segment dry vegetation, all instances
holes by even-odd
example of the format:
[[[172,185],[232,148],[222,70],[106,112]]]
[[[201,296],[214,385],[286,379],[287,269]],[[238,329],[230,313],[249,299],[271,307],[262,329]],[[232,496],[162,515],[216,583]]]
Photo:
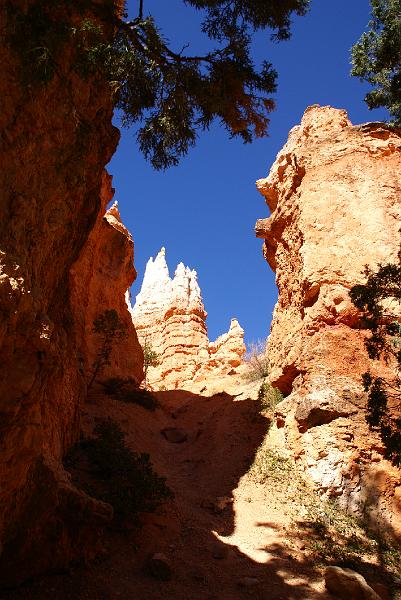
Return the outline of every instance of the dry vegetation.
[[[245,355],[244,359],[247,366],[247,370],[243,377],[248,381],[253,381],[264,380],[268,375],[268,359],[266,353],[266,349],[267,339],[260,339],[250,343],[246,354]]]
[[[401,550],[389,540],[384,539],[379,533],[371,531],[364,521],[348,514],[339,506],[335,500],[322,498],[305,480],[299,471],[293,459],[278,450],[271,441],[268,433],[258,450],[249,471],[250,476],[259,484],[269,487],[270,498],[272,489],[277,503],[287,507],[292,516],[292,531],[288,533],[288,545],[294,547],[299,540],[303,541],[302,551],[317,567],[331,564],[351,568],[367,577],[376,571],[393,591],[401,594],[401,581],[399,577],[399,566],[401,562]]]
[[[267,339],[259,339],[249,344],[248,350],[245,356],[245,362],[247,369],[244,374],[244,379],[248,382],[256,382],[260,381],[260,387],[258,393],[258,397],[262,410],[273,412],[275,407],[283,398],[282,394],[278,389],[271,386],[267,379],[269,374],[268,365],[268,358],[266,352]]]

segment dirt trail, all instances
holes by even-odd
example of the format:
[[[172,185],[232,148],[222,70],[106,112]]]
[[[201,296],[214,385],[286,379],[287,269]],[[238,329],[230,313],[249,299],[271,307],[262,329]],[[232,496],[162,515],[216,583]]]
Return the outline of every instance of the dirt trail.
[[[127,435],[127,441],[133,450],[150,452],[156,470],[166,477],[176,497],[160,513],[148,519],[139,535],[136,531],[114,532],[108,540],[106,556],[90,567],[74,567],[69,573],[44,577],[2,597],[8,600],[118,600],[187,600],[232,600],[250,598],[255,600],[320,599],[329,598],[323,589],[321,572],[308,562],[292,539],[292,500],[275,488],[257,484],[249,473],[249,468],[268,428],[268,420],[259,414],[257,401],[251,400],[235,400],[227,394],[204,397],[181,391],[157,393],[161,407],[153,413],[138,406],[125,404],[97,394],[87,406],[84,429],[90,430],[97,420],[109,416],[118,422]],[[147,557],[154,552],[163,552],[171,563],[173,574],[171,581],[161,582],[152,579],[144,568]],[[167,428],[176,428],[185,441],[178,443],[169,442],[161,432]]]

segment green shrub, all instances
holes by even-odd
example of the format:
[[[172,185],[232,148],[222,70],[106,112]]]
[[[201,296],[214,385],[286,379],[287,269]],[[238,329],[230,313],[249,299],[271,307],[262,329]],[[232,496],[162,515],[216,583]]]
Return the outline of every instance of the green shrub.
[[[70,453],[65,462],[67,468],[76,470],[80,459],[84,459],[86,479],[80,480],[81,486],[92,496],[108,503],[113,507],[115,516],[118,520],[125,520],[142,512],[153,512],[165,501],[173,497],[173,493],[167,485],[165,479],[157,474],[154,470],[148,454],[143,453],[139,454],[130,450],[125,442],[125,435],[121,430],[118,424],[109,418],[98,424],[94,431],[96,437],[82,440]]]
[[[149,367],[156,367],[161,364],[159,355],[154,350],[150,341],[146,337],[144,343],[143,347],[144,361],[144,378],[145,390],[147,387],[147,376]]]
[[[44,0],[34,4],[27,8],[26,12],[18,10],[10,2],[6,3],[6,8],[8,21],[7,28],[11,46],[20,55],[22,81],[27,85],[33,85],[39,83],[45,84],[51,80],[56,70],[56,62],[61,50],[69,36],[69,29],[68,24],[51,18]]]
[[[274,410],[278,403],[282,401],[283,397],[282,393],[278,389],[271,386],[267,381],[263,381],[259,389],[258,394],[258,400],[261,404],[261,408],[265,410]]]
[[[294,464],[289,458],[281,454],[277,451],[269,447],[269,446],[266,440],[259,448],[255,455],[253,462],[250,468],[250,472],[259,484],[264,484],[269,480],[280,481],[283,485],[287,482],[290,482],[294,476]]]

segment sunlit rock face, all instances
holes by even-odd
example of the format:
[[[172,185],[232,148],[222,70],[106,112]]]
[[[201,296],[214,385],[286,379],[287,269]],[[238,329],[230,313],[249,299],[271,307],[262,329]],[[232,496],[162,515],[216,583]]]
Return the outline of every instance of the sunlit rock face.
[[[400,474],[381,458],[383,450],[377,437],[366,428],[364,408],[366,401],[361,385],[361,376],[371,365],[364,347],[365,332],[360,327],[358,312],[351,302],[348,293],[351,286],[364,281],[363,269],[366,264],[372,267],[396,259],[400,244],[401,190],[401,138],[399,133],[380,123],[352,126],[345,111],[327,107],[312,106],[306,110],[301,123],[290,132],[288,142],[279,153],[268,177],[257,182],[258,189],[264,196],[271,212],[270,218],[257,221],[256,234],[264,240],[264,256],[275,273],[279,295],[274,315],[268,347],[271,382],[289,396],[280,406],[277,415],[279,431],[321,493],[336,497],[351,510],[368,512],[374,520],[383,522],[400,532],[401,503]],[[384,366],[379,364],[373,368],[384,374]]]
[[[81,409],[86,393],[86,375],[80,355],[77,324],[70,294],[70,270],[79,256],[98,217],[103,194],[108,194],[104,168],[115,151],[119,133],[112,125],[113,106],[109,86],[98,73],[82,78],[74,67],[75,41],[65,39],[57,56],[57,72],[51,80],[27,85],[21,63],[25,56],[12,39],[15,23],[29,8],[36,16],[38,3],[31,0],[14,0],[10,11],[9,3],[0,3],[3,42],[0,51],[2,69],[0,125],[2,140],[0,151],[0,425],[0,585],[17,582],[45,570],[63,567],[71,560],[87,560],[101,548],[99,533],[111,517],[110,508],[74,488],[62,465],[62,457],[79,438]],[[53,19],[72,26],[82,21],[82,14],[71,5],[54,3]],[[106,35],[111,34],[112,21],[104,21],[104,3],[95,3],[86,9],[85,18],[102,26]]]
[[[214,342],[209,342],[206,324],[206,313],[197,279],[197,273],[180,263],[177,267],[173,278],[170,277],[165,257],[165,251],[163,247],[155,259],[150,258],[147,264],[142,287],[132,310],[132,317],[139,339],[143,345],[147,343],[159,356],[160,366],[149,368],[148,381],[154,387],[178,388],[194,390],[209,376],[217,374],[227,374],[234,368],[241,364],[245,348],[243,337],[244,333],[237,320],[233,318],[229,331],[221,336]]]

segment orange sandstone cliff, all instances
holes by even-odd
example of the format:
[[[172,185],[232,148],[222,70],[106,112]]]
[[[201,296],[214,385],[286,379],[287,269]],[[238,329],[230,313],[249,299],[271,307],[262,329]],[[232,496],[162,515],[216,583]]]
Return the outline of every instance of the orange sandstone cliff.
[[[147,264],[142,286],[132,310],[132,318],[142,346],[146,341],[159,356],[160,366],[149,368],[148,379],[150,384],[155,387],[178,388],[193,390],[204,387],[205,380],[214,376],[227,375],[242,363],[242,358],[245,352],[244,332],[236,319],[232,319],[229,331],[212,342],[208,340],[206,321],[207,314],[205,310],[197,280],[197,273],[180,263],[171,280],[165,257],[165,251],[163,247],[155,259],[150,258]]]
[[[380,122],[353,127],[345,111],[327,107],[312,106],[306,110],[301,123],[290,132],[288,141],[277,157],[268,177],[257,182],[258,189],[264,196],[271,211],[270,218],[257,221],[256,234],[264,240],[264,256],[275,272],[279,295],[275,310],[268,346],[271,382],[289,396],[278,406],[276,433],[288,447],[321,493],[338,499],[349,510],[370,515],[391,530],[401,535],[401,474],[382,458],[382,447],[376,435],[368,430],[364,416],[365,398],[361,384],[361,376],[370,365],[364,345],[365,332],[360,327],[358,312],[350,301],[348,292],[353,285],[364,281],[363,271],[365,263],[372,267],[396,258],[400,243],[401,191],[401,135]]]
[[[113,309],[117,312],[125,329],[126,337],[114,344],[109,365],[102,370],[98,377],[100,381],[108,377],[133,378],[139,384],[143,378],[143,353],[134,328],[127,303],[129,301],[127,291],[136,278],[136,272],[134,266],[134,245],[131,235],[122,223],[116,202],[105,212],[106,203],[112,198],[113,192],[110,186],[111,177],[104,174],[106,193],[102,198],[102,206],[94,227],[77,260],[71,270],[71,300],[79,345],[79,358],[81,362],[81,368],[89,381],[99,350],[99,338],[93,331],[93,322],[103,311]]]
[[[76,69],[73,42],[64,38],[52,59],[56,61],[54,75],[47,81],[27,82],[27,56],[16,42],[15,33],[21,23],[34,24],[39,3],[33,0],[17,0],[0,6],[0,17],[4,35],[0,55],[2,74],[0,85],[2,108],[0,115],[0,190],[0,581],[4,584],[20,581],[37,572],[66,565],[72,559],[89,559],[99,549],[99,531],[112,515],[110,507],[87,496],[74,488],[62,466],[62,457],[79,437],[81,408],[85,397],[87,377],[81,355],[82,344],[79,338],[83,327],[89,328],[96,300],[85,294],[79,299],[70,280],[71,267],[79,257],[83,267],[82,250],[97,220],[102,199],[110,197],[110,187],[104,168],[115,150],[119,133],[112,125],[112,104],[109,87],[98,74],[82,77]],[[49,5],[49,16],[70,26],[82,21],[82,14],[76,13],[72,3]],[[99,1],[86,10],[85,17],[101,24],[107,34],[112,35],[106,8]],[[128,240],[110,231],[106,234],[123,253]],[[88,274],[88,286],[96,293],[99,287]],[[92,276],[96,279],[98,268],[94,255]],[[132,278],[132,271],[123,276],[125,286]],[[29,70],[32,75],[37,65],[30,62]],[[91,312],[85,317],[86,301]]]

